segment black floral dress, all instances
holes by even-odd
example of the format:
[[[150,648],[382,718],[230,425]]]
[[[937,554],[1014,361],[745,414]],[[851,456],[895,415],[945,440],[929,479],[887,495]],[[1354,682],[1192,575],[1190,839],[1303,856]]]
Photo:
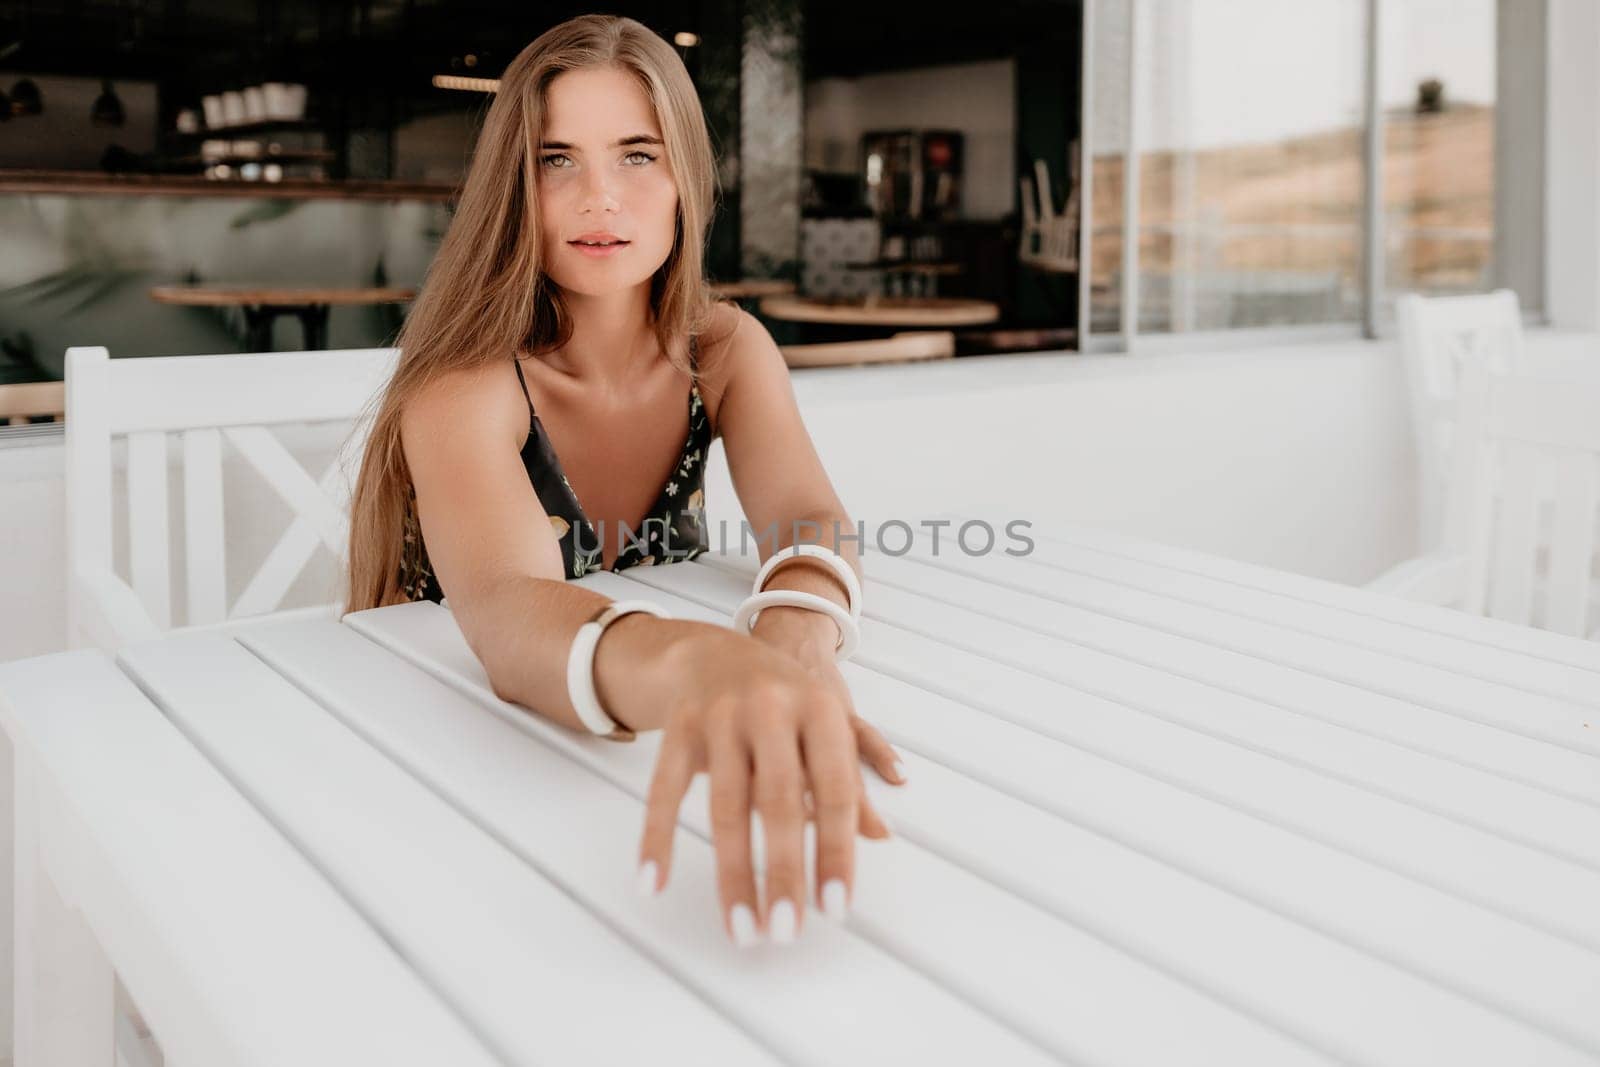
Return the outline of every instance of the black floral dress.
[[[699,391],[697,374],[691,374],[688,434],[677,465],[669,475],[640,530],[603,530],[609,543],[623,545],[613,562],[612,571],[691,559],[708,549],[704,515],[704,466],[714,435]],[[521,451],[522,461],[561,546],[566,579],[571,580],[604,568],[600,538],[577,499],[530,399],[520,364],[513,362],[530,411],[530,432]],[[429,563],[418,520],[413,487],[404,520],[404,542],[399,578],[400,588],[409,600],[443,600],[443,593]],[[690,338],[690,363],[693,370],[697,344]]]

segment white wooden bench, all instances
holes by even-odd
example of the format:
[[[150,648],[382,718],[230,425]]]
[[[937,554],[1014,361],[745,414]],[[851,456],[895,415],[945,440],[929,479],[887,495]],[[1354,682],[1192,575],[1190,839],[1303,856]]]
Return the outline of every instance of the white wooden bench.
[[[66,460],[69,645],[113,649],[155,636],[175,626],[221,628],[279,609],[292,584],[320,545],[342,561],[346,551],[349,500],[364,438],[358,419],[392,373],[398,350],[383,349],[112,359],[103,347],[78,347],[66,351]],[[224,452],[239,455],[294,515],[283,534],[231,603],[224,519]],[[271,431],[287,423],[350,423],[348,446],[317,477],[308,472]],[[115,568],[114,442],[126,442],[127,578]],[[173,451],[181,458],[182,603],[175,609],[175,575],[169,468]],[[327,604],[298,609],[301,615],[336,617],[335,594]]]

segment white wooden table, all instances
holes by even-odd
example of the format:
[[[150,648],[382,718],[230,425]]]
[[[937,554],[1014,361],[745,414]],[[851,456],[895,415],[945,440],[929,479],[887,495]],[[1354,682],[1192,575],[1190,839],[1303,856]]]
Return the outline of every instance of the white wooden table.
[[[796,944],[733,948],[718,918],[703,776],[684,805],[670,888],[648,901],[634,892],[634,862],[657,735],[623,746],[572,732],[497,700],[446,609],[422,602],[324,622],[265,623],[234,637],[183,635],[136,647],[115,660],[74,652],[0,666],[0,695],[18,759],[18,1064],[109,1064],[111,971],[121,978],[173,1064],[349,1063],[1022,1064],[1571,1064],[1600,1062],[1600,646],[1085,530],[1069,530],[1024,557],[868,553],[863,649],[845,669],[859,707],[903,752],[910,783],[899,790],[867,777],[897,836],[860,845],[855,906],[843,927],[812,914]],[[648,592],[680,615],[726,620],[747,589],[753,560],[711,556],[700,562],[589,576],[583,584],[614,597]]]

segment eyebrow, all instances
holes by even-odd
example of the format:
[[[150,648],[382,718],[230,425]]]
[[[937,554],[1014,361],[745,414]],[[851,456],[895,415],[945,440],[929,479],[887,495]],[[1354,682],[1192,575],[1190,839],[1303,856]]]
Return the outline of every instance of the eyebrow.
[[[620,147],[640,144],[663,145],[661,138],[645,134],[635,134],[621,139],[613,143],[610,147]],[[570,151],[575,149],[571,143],[557,141],[542,141],[540,150],[557,150]]]

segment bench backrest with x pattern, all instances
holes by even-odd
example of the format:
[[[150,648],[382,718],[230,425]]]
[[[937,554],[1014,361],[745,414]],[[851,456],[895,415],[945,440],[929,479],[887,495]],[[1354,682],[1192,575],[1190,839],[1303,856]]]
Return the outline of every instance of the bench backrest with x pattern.
[[[69,645],[112,647],[151,637],[174,626],[172,566],[174,547],[169,526],[169,458],[172,445],[180,449],[185,590],[181,624],[189,627],[222,625],[276,610],[320,544],[342,561],[346,553],[348,502],[362,438],[358,421],[392,372],[399,350],[388,348],[331,351],[111,359],[105,347],[77,347],[66,352],[66,465]],[[223,452],[236,452],[292,511],[294,519],[232,604],[227,598]],[[272,431],[284,424],[348,422],[354,432],[320,477],[308,472]],[[128,579],[116,575],[113,560],[113,440],[126,438]],[[333,604],[299,612],[337,610]]]

